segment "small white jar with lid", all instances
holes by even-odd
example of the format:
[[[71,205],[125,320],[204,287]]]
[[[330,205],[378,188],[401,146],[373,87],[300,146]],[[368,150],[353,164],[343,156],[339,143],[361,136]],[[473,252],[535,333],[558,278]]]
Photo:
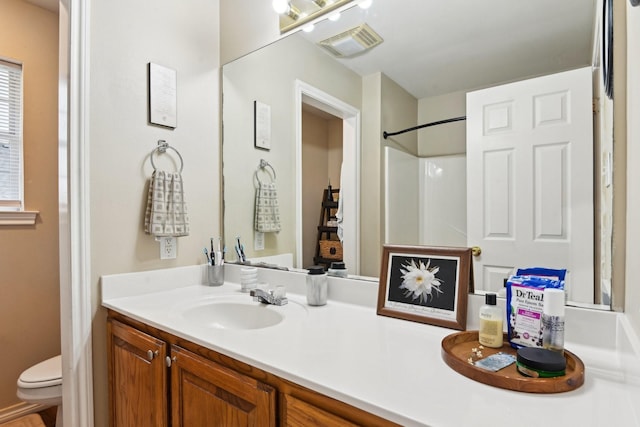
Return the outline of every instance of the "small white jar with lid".
[[[327,272],[329,276],[333,276],[346,278],[348,277],[348,273],[344,262],[331,262],[331,264]]]

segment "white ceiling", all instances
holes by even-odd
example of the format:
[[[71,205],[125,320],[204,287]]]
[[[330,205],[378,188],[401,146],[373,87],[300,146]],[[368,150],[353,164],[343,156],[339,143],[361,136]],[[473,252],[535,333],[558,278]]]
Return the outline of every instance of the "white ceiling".
[[[355,7],[345,12],[338,22],[322,21],[312,33],[301,33],[314,43],[364,23],[368,24],[386,41],[370,51],[356,57],[338,60],[363,76],[380,70],[418,98],[459,91],[466,91],[505,82],[586,66],[592,64],[596,0],[373,0],[372,8],[365,10]]]
[[[466,91],[534,76],[547,74],[592,64],[596,0],[373,0],[372,7],[366,10],[355,7],[345,12],[338,22],[322,21],[312,33],[300,33],[314,43],[364,23],[368,24],[385,40],[382,44],[359,56],[338,60],[362,76],[381,71],[419,99],[425,97],[458,91]],[[26,0],[31,3],[58,13],[58,0]]]

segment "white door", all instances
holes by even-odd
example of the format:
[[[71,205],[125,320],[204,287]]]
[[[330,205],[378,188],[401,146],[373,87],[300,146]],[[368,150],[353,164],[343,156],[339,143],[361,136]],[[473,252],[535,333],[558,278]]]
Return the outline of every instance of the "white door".
[[[564,268],[568,270],[567,286],[569,301],[593,302],[593,233],[593,191],[592,76],[590,67],[467,93],[467,170],[468,246],[480,246],[482,255],[474,257],[473,265],[476,290],[497,291],[503,286],[503,280],[517,267],[535,267]]]

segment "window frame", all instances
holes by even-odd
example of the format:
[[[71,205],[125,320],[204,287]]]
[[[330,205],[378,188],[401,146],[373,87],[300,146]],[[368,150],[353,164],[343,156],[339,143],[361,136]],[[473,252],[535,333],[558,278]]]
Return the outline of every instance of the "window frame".
[[[27,225],[34,224],[38,211],[25,211],[24,176],[24,68],[21,62],[9,59],[4,57],[0,57],[0,66],[4,70],[19,70],[19,83],[18,90],[15,91],[8,87],[6,92],[0,101],[6,103],[7,119],[7,127],[8,131],[4,132],[0,130],[0,135],[18,150],[17,169],[17,173],[13,176],[17,181],[17,199],[0,199],[0,225]],[[15,167],[9,166],[9,173],[15,173]],[[15,75],[8,78],[15,83]],[[17,92],[19,99],[12,98]]]

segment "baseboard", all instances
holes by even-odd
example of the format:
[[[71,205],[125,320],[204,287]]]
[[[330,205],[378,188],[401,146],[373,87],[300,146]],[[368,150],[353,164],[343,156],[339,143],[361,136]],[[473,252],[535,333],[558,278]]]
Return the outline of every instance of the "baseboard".
[[[20,403],[4,408],[0,409],[0,424],[11,421],[18,418],[29,414],[38,412],[48,408],[48,406],[39,404],[32,403],[20,402]]]

